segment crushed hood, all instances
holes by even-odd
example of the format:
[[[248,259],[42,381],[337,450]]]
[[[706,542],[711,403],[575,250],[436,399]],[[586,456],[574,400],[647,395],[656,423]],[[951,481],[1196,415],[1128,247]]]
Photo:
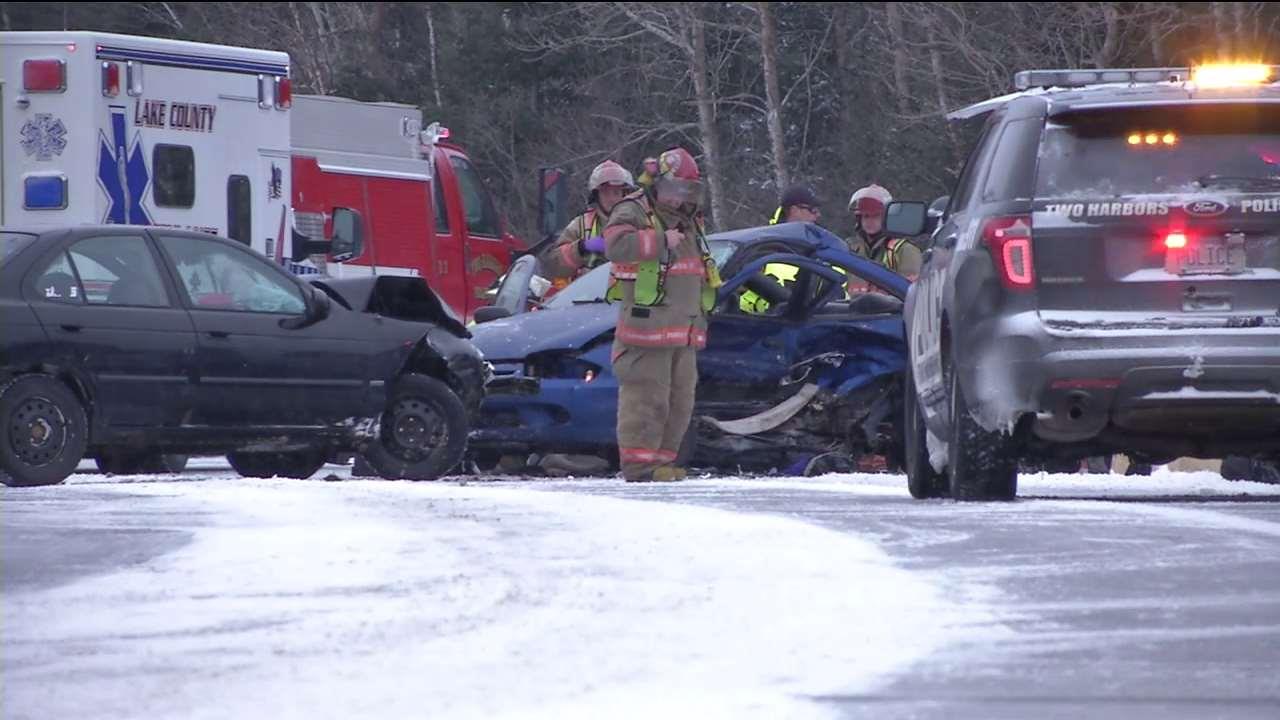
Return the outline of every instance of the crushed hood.
[[[613,331],[616,325],[618,309],[616,305],[594,303],[547,311],[534,311],[477,325],[471,328],[474,343],[490,361],[523,359],[532,353],[549,350],[576,350]]]

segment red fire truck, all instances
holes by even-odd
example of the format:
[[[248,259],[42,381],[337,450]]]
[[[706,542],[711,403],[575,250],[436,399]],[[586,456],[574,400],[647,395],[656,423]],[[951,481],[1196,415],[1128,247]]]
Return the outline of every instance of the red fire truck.
[[[505,224],[476,168],[461,148],[448,142],[449,131],[436,124],[423,128],[420,109],[404,104],[362,102],[330,96],[294,95],[291,124],[293,206],[297,231],[308,237],[333,241],[326,258],[314,257],[330,276],[347,277],[360,273],[423,276],[460,316],[470,319],[477,308],[487,304],[484,294],[507,269],[511,255],[525,247],[505,229]]]

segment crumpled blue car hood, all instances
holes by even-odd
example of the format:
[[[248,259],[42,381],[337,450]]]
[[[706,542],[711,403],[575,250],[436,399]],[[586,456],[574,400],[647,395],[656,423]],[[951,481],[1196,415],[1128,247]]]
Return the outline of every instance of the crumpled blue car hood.
[[[617,306],[604,303],[593,303],[547,311],[534,311],[477,325],[471,329],[474,343],[489,361],[510,360],[522,360],[531,353],[549,350],[566,350],[579,349],[602,335],[613,331],[617,321]]]

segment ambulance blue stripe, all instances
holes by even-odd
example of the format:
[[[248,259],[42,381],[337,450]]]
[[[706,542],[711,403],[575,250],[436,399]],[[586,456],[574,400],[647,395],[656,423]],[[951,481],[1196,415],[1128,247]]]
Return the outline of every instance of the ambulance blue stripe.
[[[164,66],[227,71],[251,74],[288,75],[288,65],[221,58],[214,58],[155,51],[148,51],[106,46],[98,46],[97,58],[109,60],[134,60]]]

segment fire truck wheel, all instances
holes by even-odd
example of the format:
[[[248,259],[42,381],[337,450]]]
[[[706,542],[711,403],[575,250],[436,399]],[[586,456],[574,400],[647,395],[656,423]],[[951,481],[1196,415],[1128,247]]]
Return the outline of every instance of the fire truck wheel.
[[[365,460],[380,476],[390,479],[432,480],[455,468],[464,456],[468,431],[466,410],[457,395],[444,382],[422,375],[409,373],[398,381],[382,420],[380,438],[368,446],[363,454]]]

